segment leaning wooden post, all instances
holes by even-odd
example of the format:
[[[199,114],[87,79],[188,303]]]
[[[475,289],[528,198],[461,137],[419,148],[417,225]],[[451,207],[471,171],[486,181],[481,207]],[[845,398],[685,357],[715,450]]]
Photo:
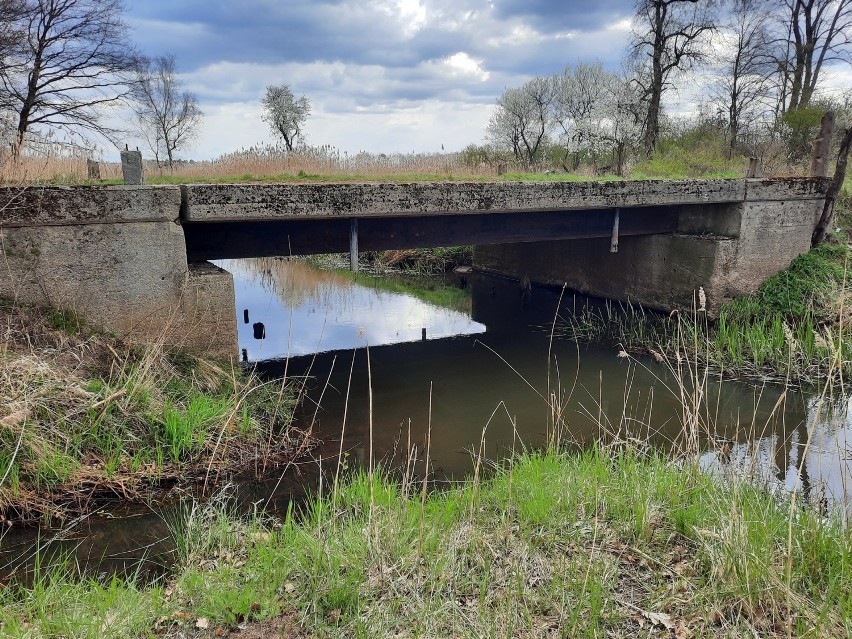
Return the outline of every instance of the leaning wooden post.
[[[832,111],[828,111],[823,116],[821,120],[819,133],[814,143],[810,173],[814,177],[827,177],[829,160],[831,149],[831,144],[834,132],[835,124],[835,116]]]
[[[358,272],[358,222],[357,218],[351,218],[350,223],[350,269],[354,272]]]
[[[847,128],[844,134],[839,151],[834,175],[831,183],[827,191],[822,215],[812,235],[812,247],[816,246],[822,242],[828,230],[832,226],[835,216],[835,203],[846,176],[847,161],[852,143],[852,128]]]

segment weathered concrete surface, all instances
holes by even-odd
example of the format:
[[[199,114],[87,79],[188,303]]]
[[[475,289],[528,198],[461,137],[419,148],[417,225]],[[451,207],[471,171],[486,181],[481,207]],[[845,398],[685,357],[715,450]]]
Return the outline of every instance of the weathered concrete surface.
[[[736,250],[736,240],[731,238],[714,238],[686,235],[661,235],[655,236],[622,238],[617,253],[610,253],[610,241],[604,238],[583,240],[475,247],[474,264],[478,270],[520,278],[527,277],[533,282],[559,286],[566,284],[569,289],[590,295],[641,304],[650,308],[665,310],[691,307],[693,297],[701,285],[710,293],[711,313],[717,309],[721,299],[713,294],[726,288],[724,273]]]
[[[70,224],[74,225],[155,221],[174,222],[178,220],[181,200],[180,188],[176,186],[140,187],[87,187],[17,187],[0,187],[0,224],[3,228]]]
[[[193,273],[187,263],[184,234],[181,226],[174,221],[180,208],[180,190],[176,187],[155,188],[53,188],[17,190],[7,189],[1,195],[8,204],[0,219],[0,296],[20,302],[72,310],[93,324],[114,332],[130,341],[193,345],[187,341],[199,323],[220,327],[204,342],[207,352],[236,356],[236,320],[227,325],[216,304],[227,304],[227,314],[234,315],[233,288],[229,274],[227,283]],[[206,291],[217,290],[216,296],[207,298]]]
[[[826,193],[831,182],[831,178],[758,178],[743,180],[746,184],[746,195],[745,199],[763,201],[779,201],[784,202],[794,199],[824,199]]]
[[[757,290],[765,279],[788,266],[795,257],[809,250],[811,233],[821,211],[826,180],[746,180],[746,200],[740,203],[710,204],[681,208],[677,231],[673,234],[622,238],[617,253],[610,253],[608,240],[598,239],[475,247],[475,266],[486,271],[553,285],[567,284],[568,288],[592,295],[637,303],[662,310],[687,309],[694,304],[699,286],[704,288],[711,317],[717,313],[722,303]]]
[[[541,211],[730,202],[744,201],[746,191],[746,180],[682,180],[674,181],[546,182],[485,182],[328,184],[230,185],[189,185],[184,187],[185,206],[181,218],[186,222],[210,222],[262,220],[301,217],[352,217],[397,216],[409,214],[441,215],[467,213]]]
[[[209,354],[226,358],[237,357],[237,322],[233,276],[228,272],[208,262],[191,262],[189,266],[188,279],[184,289],[181,304],[180,321],[176,324],[173,333],[173,342],[196,352]]]
[[[124,185],[144,185],[144,166],[140,150],[125,150],[120,153]]]

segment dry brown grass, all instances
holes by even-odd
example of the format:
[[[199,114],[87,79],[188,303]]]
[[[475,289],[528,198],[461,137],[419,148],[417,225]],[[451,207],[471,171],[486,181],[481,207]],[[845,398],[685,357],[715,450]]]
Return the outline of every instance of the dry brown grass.
[[[371,176],[421,174],[483,175],[496,173],[496,168],[487,166],[477,167],[464,166],[459,153],[442,153],[378,154],[363,152],[351,155],[329,146],[302,149],[289,153],[277,146],[257,146],[227,154],[211,161],[181,163],[170,169],[149,168],[149,174],[191,178],[240,176],[245,175],[270,176],[285,174],[297,175],[301,172],[308,175],[346,175]]]
[[[379,177],[398,175],[455,176],[488,176],[497,174],[497,164],[467,165],[459,153],[440,153],[378,154],[363,152],[351,156],[329,146],[301,149],[291,153],[275,146],[256,146],[230,153],[209,161],[182,161],[171,167],[159,167],[152,161],[146,161],[146,178],[152,181],[184,181],[236,177],[255,177],[260,179],[286,175],[295,176]],[[38,183],[77,184],[90,182],[87,172],[86,156],[26,155],[16,159],[7,154],[0,158],[0,183]],[[122,176],[120,164],[115,162],[100,162],[101,180],[120,180]]]
[[[71,315],[5,304],[0,306],[0,517],[26,523],[42,519],[63,519],[90,511],[106,500],[142,500],[175,483],[212,487],[231,474],[253,474],[262,464],[272,469],[312,449],[312,440],[289,425],[293,407],[293,395],[278,382],[272,385],[216,363],[153,347],[142,350],[81,327]],[[193,443],[177,450],[167,434],[169,420],[178,420]],[[201,421],[192,418],[193,411],[205,411]]]
[[[7,153],[0,153],[0,184],[24,184],[39,183],[76,184],[88,182],[87,156],[81,153],[64,155],[52,152],[48,149],[44,154],[26,154],[16,158]],[[99,162],[102,180],[116,180],[122,178],[121,167],[119,163]]]

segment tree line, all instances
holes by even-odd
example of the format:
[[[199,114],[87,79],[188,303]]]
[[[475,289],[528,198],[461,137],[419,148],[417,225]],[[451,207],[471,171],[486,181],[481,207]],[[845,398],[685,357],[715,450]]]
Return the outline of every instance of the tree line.
[[[75,135],[97,134],[116,144],[129,131],[114,125],[118,117],[108,118],[111,109],[115,116],[128,105],[133,111],[133,128],[148,145],[158,165],[173,166],[178,151],[185,148],[197,136],[203,116],[197,96],[185,88],[177,72],[175,56],[169,53],[153,57],[142,56],[132,41],[130,28],[123,18],[125,7],[122,0],[0,0],[0,112],[13,131],[12,153],[20,154],[29,131],[60,129]],[[269,87],[263,101],[264,117],[291,150],[311,110],[307,97],[295,98],[287,85]]]
[[[707,86],[705,110],[713,111],[730,153],[742,150],[746,140],[784,138],[789,146],[790,159],[797,162],[807,152],[811,134],[827,103],[818,93],[828,65],[841,61],[851,62],[849,43],[852,35],[852,0],[638,0],[622,73],[607,72],[600,63],[581,63],[554,75],[534,77],[519,87],[506,89],[499,98],[485,134],[493,147],[511,153],[516,161],[527,167],[540,163],[546,153],[566,170],[576,169],[582,158],[594,164],[610,162],[613,171],[622,175],[629,154],[650,158],[659,144],[665,115],[664,98],[676,85],[703,79]]]

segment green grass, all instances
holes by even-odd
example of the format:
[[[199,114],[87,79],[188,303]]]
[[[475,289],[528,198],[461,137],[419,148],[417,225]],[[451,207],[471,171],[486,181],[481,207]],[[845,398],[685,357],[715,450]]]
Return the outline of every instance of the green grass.
[[[463,312],[470,312],[471,300],[469,292],[456,286],[449,285],[439,281],[409,281],[404,279],[375,276],[360,273],[353,275],[353,280],[362,285],[384,291],[409,295],[430,304]]]
[[[348,255],[319,255],[306,258],[312,263],[363,286],[387,292],[409,295],[433,305],[469,313],[471,305],[470,292],[440,277],[456,266],[470,264],[472,260],[471,247],[451,247],[398,252],[405,254],[401,260],[390,263],[383,252],[374,252],[360,255],[360,272],[354,273],[343,265],[348,262]]]
[[[57,330],[60,330],[71,335],[77,334],[83,328],[84,324],[83,320],[75,313],[69,310],[52,310],[48,312],[47,318],[51,327]]]
[[[346,481],[336,494],[314,498],[299,514],[293,510],[280,521],[238,519],[219,503],[189,509],[177,534],[182,541],[179,566],[169,583],[150,589],[112,579],[78,581],[62,573],[47,573],[33,589],[7,588],[0,593],[0,615],[4,636],[98,636],[109,619],[120,616],[128,637],[194,628],[201,618],[213,629],[288,615],[310,636],[336,637],[435,636],[531,636],[552,631],[562,636],[633,637],[651,631],[667,636],[771,636],[789,623],[793,636],[842,637],[852,630],[852,537],[838,522],[775,500],[757,488],[739,483],[724,485],[699,471],[653,454],[597,448],[582,453],[532,452],[502,466],[490,479],[433,492],[421,503],[420,484],[405,485],[360,471]]]
[[[576,313],[562,313],[562,335],[582,341],[610,340],[631,352],[646,353],[651,351],[673,362],[683,353],[731,376],[786,382],[792,385],[817,384],[826,377],[852,374],[852,338],[848,329],[848,310],[843,306],[848,290],[846,267],[850,249],[845,245],[827,243],[797,257],[789,268],[768,278],[755,293],[723,304],[716,320],[710,322],[704,314],[685,309],[675,315],[663,316],[631,305],[608,302],[603,305],[584,304]]]
[[[144,499],[162,478],[196,476],[214,462],[236,473],[254,465],[251,460],[277,457],[285,448],[294,402],[293,392],[279,383],[266,383],[223,364],[203,360],[181,352],[131,348],[85,328],[70,314],[6,307],[7,350],[0,352],[0,387],[9,407],[0,434],[0,514],[10,514],[17,520],[35,521],[42,516],[74,515],[87,506],[89,490],[115,491],[129,498]]]

